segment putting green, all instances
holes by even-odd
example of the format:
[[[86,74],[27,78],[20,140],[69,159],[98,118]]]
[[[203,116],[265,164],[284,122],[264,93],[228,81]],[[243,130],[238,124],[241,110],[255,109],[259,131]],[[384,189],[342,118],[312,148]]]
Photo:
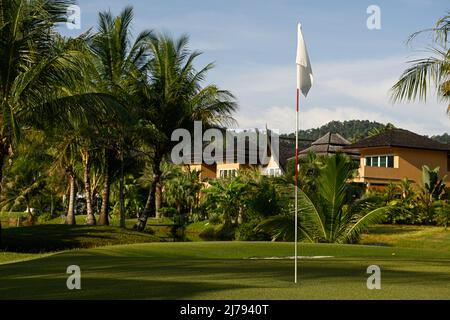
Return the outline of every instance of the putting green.
[[[304,256],[334,256],[318,259],[299,260],[299,284],[293,284],[293,259],[250,259],[257,257],[292,257],[293,243],[249,242],[194,242],[189,243],[151,243],[113,246],[91,249],[73,250],[29,260],[0,265],[0,299],[450,299],[450,252],[373,246],[321,244],[301,244],[298,253]],[[66,285],[67,276],[66,270],[69,265],[78,265],[81,269],[81,290],[67,290]],[[381,269],[381,290],[367,290],[366,281],[369,276],[366,272],[369,265],[378,265]]]

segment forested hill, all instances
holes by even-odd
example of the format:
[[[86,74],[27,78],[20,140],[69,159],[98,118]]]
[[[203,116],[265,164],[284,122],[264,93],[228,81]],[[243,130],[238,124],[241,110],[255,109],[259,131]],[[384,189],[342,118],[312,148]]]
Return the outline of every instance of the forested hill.
[[[299,130],[299,138],[304,139],[315,140],[329,132],[338,133],[350,141],[355,141],[368,136],[371,130],[382,129],[385,127],[385,124],[373,121],[365,120],[351,120],[347,121],[332,121],[320,127],[306,130]],[[450,135],[446,133],[440,135],[430,137],[437,141],[444,143],[450,143]],[[295,133],[283,136],[295,137]]]

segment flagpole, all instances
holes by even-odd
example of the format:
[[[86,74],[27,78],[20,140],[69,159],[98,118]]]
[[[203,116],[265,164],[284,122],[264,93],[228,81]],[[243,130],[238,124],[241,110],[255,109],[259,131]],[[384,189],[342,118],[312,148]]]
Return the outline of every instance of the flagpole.
[[[297,73],[296,107],[296,128],[295,137],[296,141],[295,170],[295,228],[294,232],[295,236],[295,271],[294,282],[297,283],[298,250],[298,186],[299,164],[298,136],[299,132],[299,107],[300,91],[306,97],[312,85],[313,80],[313,76],[308,54],[304,41],[300,22],[297,27],[297,53],[296,57]]]
[[[297,88],[296,93],[296,150],[295,155],[296,153],[295,164],[295,228],[294,232],[295,236],[295,269],[294,282],[297,283],[297,275],[298,253],[297,243],[298,217],[298,163],[298,141],[299,119],[299,88]]]

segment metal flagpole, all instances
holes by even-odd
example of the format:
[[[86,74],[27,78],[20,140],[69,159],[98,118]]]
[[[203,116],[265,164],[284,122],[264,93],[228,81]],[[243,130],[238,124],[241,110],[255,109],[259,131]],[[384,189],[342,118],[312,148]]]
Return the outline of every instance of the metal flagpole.
[[[298,188],[297,190],[298,184],[298,141],[299,119],[299,87],[297,87],[296,94],[296,147],[295,174],[295,228],[294,232],[295,236],[295,271],[294,282],[297,283],[297,272],[298,254],[297,241],[298,219]]]
[[[298,248],[297,237],[298,239],[298,176],[299,172],[298,149],[299,113],[299,105],[300,91],[306,97],[312,85],[313,79],[312,71],[307,50],[304,41],[301,29],[301,25],[299,22],[298,27],[297,56],[296,55],[297,74],[296,106],[296,138],[295,183],[295,258],[295,283],[297,283]]]

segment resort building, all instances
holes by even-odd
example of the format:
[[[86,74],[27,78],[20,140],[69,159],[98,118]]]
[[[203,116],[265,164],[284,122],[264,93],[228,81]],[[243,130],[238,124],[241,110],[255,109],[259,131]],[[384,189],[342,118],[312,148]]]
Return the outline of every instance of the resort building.
[[[224,150],[223,161],[219,161],[212,164],[198,163],[194,161],[190,164],[185,165],[190,171],[195,170],[200,171],[200,177],[203,181],[206,178],[224,178],[236,176],[238,170],[247,169],[252,169],[259,170],[263,175],[276,176],[284,174],[286,170],[286,166],[289,158],[295,156],[295,138],[290,138],[277,136],[277,144],[271,144],[271,134],[260,135],[267,139],[265,154],[267,158],[263,162],[260,156],[259,147],[246,141],[244,149],[240,148],[236,142],[233,147],[234,154],[231,161],[228,161]],[[311,145],[312,140],[301,139],[299,142],[299,148],[304,149]],[[252,157],[257,161],[251,161]],[[241,159],[238,157],[241,152]]]
[[[329,156],[343,151],[352,159],[359,162],[358,176],[352,182],[363,183],[369,188],[381,188],[391,183],[395,183],[405,178],[415,185],[420,185],[422,178],[422,167],[426,165],[431,168],[440,167],[440,178],[447,176],[446,185],[450,187],[450,146],[433,140],[404,129],[391,129],[374,136],[362,139],[352,144],[340,135],[336,133],[328,133],[313,142],[306,140],[299,140],[299,158],[305,158],[311,152],[319,156]],[[295,138],[278,137],[279,142],[277,147],[278,151],[273,149],[272,144],[268,140],[266,154],[269,159],[262,164],[258,156],[258,163],[252,163],[248,160],[255,151],[248,142],[245,146],[245,159],[238,160],[238,153],[239,149],[235,146],[233,160],[210,164],[202,163],[194,163],[187,165],[188,169],[200,171],[201,179],[210,178],[225,178],[235,176],[239,170],[252,168],[258,170],[264,175],[277,176],[285,173],[288,161],[295,161]]]
[[[358,176],[354,181],[365,183],[367,187],[372,188],[382,187],[392,182],[394,183],[406,178],[414,184],[420,185],[422,178],[422,167],[426,165],[431,168],[440,167],[440,177],[442,178],[446,175],[450,176],[450,146],[446,145],[404,129],[392,129],[371,137],[365,138],[353,144],[344,147],[344,150],[357,150],[360,154],[360,166],[358,172]],[[447,176],[446,185],[450,187],[450,181]]]

